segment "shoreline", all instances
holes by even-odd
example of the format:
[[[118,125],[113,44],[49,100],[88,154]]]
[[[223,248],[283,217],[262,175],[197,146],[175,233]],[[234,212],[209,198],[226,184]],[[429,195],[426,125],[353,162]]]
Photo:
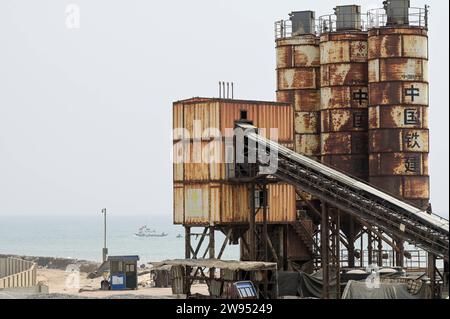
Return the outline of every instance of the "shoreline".
[[[76,264],[80,267],[80,271],[88,273],[95,271],[101,264],[100,262],[92,261],[83,259],[67,258],[56,257],[44,256],[34,256],[15,254],[0,254],[0,258],[7,258],[9,257],[22,259],[27,261],[31,261],[37,263],[38,268],[56,269],[61,270],[66,270],[67,266],[71,265]]]
[[[115,291],[111,290],[100,290],[102,276],[95,278],[89,278],[88,275],[97,269],[102,263],[92,261],[66,258],[40,256],[30,256],[14,254],[0,254],[0,258],[12,257],[35,262],[37,263],[37,284],[48,287],[48,293],[41,293],[41,294],[17,292],[6,290],[4,291],[0,290],[0,299],[21,299],[25,298],[36,299],[95,299],[99,298],[104,299],[152,299],[159,298],[182,299],[186,296],[172,294],[172,287],[162,288],[150,287],[151,276],[149,271],[151,267],[139,268],[141,274],[138,277],[139,288],[136,290]],[[67,266],[77,264],[80,270],[78,282],[74,287],[68,283],[68,279],[71,274],[67,269]],[[192,292],[196,293],[209,295],[207,284],[194,284]]]

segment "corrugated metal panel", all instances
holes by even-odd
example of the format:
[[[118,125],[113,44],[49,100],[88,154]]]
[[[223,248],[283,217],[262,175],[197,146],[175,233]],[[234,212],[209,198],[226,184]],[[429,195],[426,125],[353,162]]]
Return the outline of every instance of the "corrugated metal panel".
[[[178,183],[174,183],[173,194],[173,214],[174,224],[183,224],[184,220],[184,188],[183,184]]]
[[[172,113],[173,119],[173,126],[174,132],[173,139],[175,140],[179,140],[183,138],[183,131],[181,130],[184,126],[183,115],[183,104],[181,103],[174,103],[173,106],[173,115]]]
[[[229,101],[231,102],[224,102],[220,103],[221,130],[224,136],[231,136],[230,134],[226,134],[226,129],[234,129],[235,121],[241,120],[241,111],[247,111],[247,120],[252,121],[255,126],[260,127],[258,122],[257,111],[257,106],[254,104],[250,104],[239,102]]]
[[[210,140],[212,141],[190,142],[184,147],[188,147],[190,156],[185,161],[183,171],[179,166],[175,176],[179,179],[180,175],[184,173],[184,180],[189,181],[216,181],[225,179],[225,157],[224,159],[225,151],[225,143],[221,140]]]
[[[183,181],[184,177],[184,166],[183,161],[185,157],[186,157],[184,152],[185,150],[185,144],[184,142],[180,140],[181,141],[174,141],[173,146],[173,178],[174,182]]]
[[[287,222],[296,220],[296,196],[295,189],[293,186],[286,184],[272,184],[268,186],[269,196],[268,203],[269,207],[268,212],[268,222]]]
[[[256,125],[270,133],[270,128],[279,128],[278,141],[292,148],[294,139],[294,116],[293,107],[288,104],[266,102],[195,98],[185,101],[181,101],[174,104],[182,104],[184,109],[183,116],[179,115],[173,117],[182,120],[184,126],[194,134],[189,137],[199,139],[203,137],[204,141],[196,140],[187,140],[184,145],[176,143],[179,149],[174,148],[175,153],[187,154],[183,165],[174,164],[174,181],[177,186],[174,189],[174,222],[190,225],[201,225],[248,222],[250,196],[246,185],[230,185],[225,182],[224,145],[223,141],[215,141],[210,138],[214,135],[212,131],[205,131],[207,125],[220,128],[220,132],[224,133],[227,127],[234,129],[235,121],[241,119],[241,111],[246,111],[247,119],[252,121]],[[201,127],[193,133],[193,120],[202,120]],[[219,149],[218,162],[208,160],[212,154],[216,154]]]
[[[293,133],[294,132],[293,125],[293,108],[290,106],[283,106],[270,105],[263,107],[258,110],[258,119],[259,127],[266,129],[266,136],[272,140],[275,136],[270,135],[270,128],[278,128],[278,141],[283,142],[293,142],[294,138]]]
[[[223,223],[242,222],[247,222],[249,216],[250,206],[249,199],[250,197],[248,189],[246,185],[238,185],[222,184],[222,209],[221,220]]]
[[[188,161],[184,163],[184,179],[188,181],[208,181],[210,178],[209,173],[210,171],[208,162],[204,162],[203,154],[203,150],[209,146],[208,142],[198,142],[194,143],[192,141],[189,145],[189,153],[190,155]]]
[[[209,216],[210,207],[209,194],[209,184],[195,184],[193,185],[184,185],[184,217],[185,223],[190,224],[209,224]]]

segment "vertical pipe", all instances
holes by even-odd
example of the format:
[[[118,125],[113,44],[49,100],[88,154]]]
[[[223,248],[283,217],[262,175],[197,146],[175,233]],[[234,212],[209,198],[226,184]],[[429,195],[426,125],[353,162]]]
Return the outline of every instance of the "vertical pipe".
[[[348,246],[349,244],[348,253],[348,267],[350,268],[354,268],[355,266],[355,223],[353,218],[351,218],[349,222],[349,227]]]
[[[226,84],[227,88],[226,86],[227,92],[227,99],[229,99],[229,85],[230,87],[229,82],[227,82]]]
[[[231,85],[231,94],[232,94],[231,98],[234,99],[234,82],[232,82]]]
[[[288,248],[287,244],[288,234],[288,225],[284,225],[283,228],[283,264],[284,270],[288,270]]]
[[[264,261],[268,261],[268,243],[267,214],[267,195],[268,197],[267,190],[267,185],[264,185],[263,188],[264,199],[263,204],[263,241],[264,257]]]
[[[378,237],[378,266],[381,267],[383,266],[383,246],[381,237]]]
[[[214,226],[210,226],[209,229],[209,257],[210,259],[214,259],[215,257],[215,228]],[[210,268],[209,275],[210,275],[210,279],[214,279],[215,272],[215,268]]]
[[[360,266],[361,268],[364,267],[364,262],[363,264],[364,258],[363,240],[364,232],[365,231],[361,230],[360,243]]]
[[[329,262],[328,258],[329,256],[328,252],[329,244],[328,218],[328,205],[324,202],[322,202],[322,207],[321,230],[321,254],[323,276],[323,280],[322,299],[329,299]]]
[[[435,269],[436,265],[436,259],[434,255],[430,253],[428,253],[428,263],[427,270],[428,274],[427,274],[430,279],[431,298],[435,299],[436,297],[436,273]]]
[[[219,81],[219,98],[221,98],[221,81]]]

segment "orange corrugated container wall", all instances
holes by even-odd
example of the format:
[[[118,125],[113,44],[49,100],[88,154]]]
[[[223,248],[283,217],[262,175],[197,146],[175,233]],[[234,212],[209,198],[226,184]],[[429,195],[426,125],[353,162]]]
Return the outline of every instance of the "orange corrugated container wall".
[[[248,219],[250,207],[250,193],[247,185],[234,185],[226,181],[225,146],[222,142],[227,128],[234,129],[235,121],[239,120],[245,114],[246,118],[259,128],[264,129],[267,138],[276,139],[285,146],[292,147],[294,141],[293,114],[293,106],[287,103],[235,100],[211,98],[195,98],[173,103],[173,128],[180,130],[175,130],[173,135],[174,155],[190,159],[194,163],[173,163],[174,194],[174,224],[199,225],[245,223]],[[269,185],[269,208],[268,221],[273,223],[294,221],[296,216],[295,203],[295,191],[292,186],[285,184]],[[217,156],[218,162],[202,163],[202,157],[206,154]],[[278,128],[276,135],[271,133],[271,128]],[[202,122],[194,125],[194,121]],[[217,138],[220,131],[221,139]]]

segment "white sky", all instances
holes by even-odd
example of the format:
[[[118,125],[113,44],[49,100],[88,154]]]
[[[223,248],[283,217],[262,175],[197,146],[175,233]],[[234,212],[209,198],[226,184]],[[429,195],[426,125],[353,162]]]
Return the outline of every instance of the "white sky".
[[[172,214],[172,168],[170,160],[171,104],[174,100],[195,96],[216,96],[218,80],[235,81],[235,97],[265,100],[275,100],[275,72],[274,21],[288,16],[289,11],[314,10],[317,16],[330,13],[340,1],[315,1],[169,0],[163,1],[133,0],[20,0],[0,0],[0,214],[93,214],[105,207],[115,214]],[[430,26],[430,113],[431,141],[430,164],[433,209],[437,213],[448,217],[449,165],[448,30],[448,0],[411,1],[413,6],[431,5]],[[74,2],[81,7],[81,29],[70,30],[65,27],[65,6]],[[355,0],[339,4],[361,4],[363,9],[381,7],[382,0],[359,1]]]

